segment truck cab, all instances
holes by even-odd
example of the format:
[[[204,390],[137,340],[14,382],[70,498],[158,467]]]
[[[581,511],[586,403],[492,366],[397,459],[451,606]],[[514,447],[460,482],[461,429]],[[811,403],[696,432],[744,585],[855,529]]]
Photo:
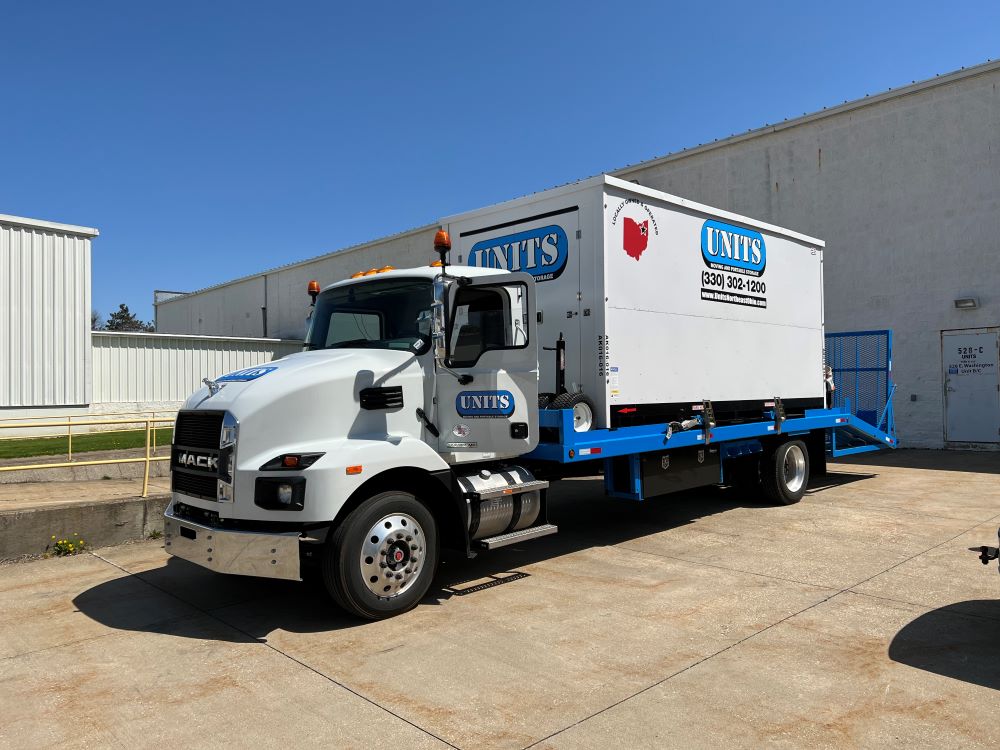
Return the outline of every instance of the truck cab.
[[[456,548],[471,556],[477,550],[557,531],[545,521],[543,483],[513,460],[538,446],[538,375],[534,280],[527,274],[484,268],[461,268],[459,274],[437,265],[413,269],[374,269],[325,288],[315,296],[304,351],[260,367],[234,372],[214,380],[190,397],[178,414],[172,451],[173,500],[166,514],[165,546],[170,553],[220,572],[298,580],[303,562],[317,560],[330,595],[349,612],[375,619],[409,609],[423,596],[431,582],[441,546]]]

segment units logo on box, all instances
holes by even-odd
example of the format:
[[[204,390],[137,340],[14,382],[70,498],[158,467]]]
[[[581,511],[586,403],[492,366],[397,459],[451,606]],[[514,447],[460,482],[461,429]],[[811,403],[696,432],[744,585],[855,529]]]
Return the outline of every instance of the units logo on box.
[[[515,400],[513,394],[505,390],[496,390],[494,391],[461,391],[456,398],[456,409],[459,415],[468,418],[498,418],[509,417],[515,410]]]
[[[233,372],[218,378],[216,382],[232,382],[251,381],[263,376],[278,369],[276,366],[266,366],[246,369]]]
[[[550,225],[478,242],[469,251],[467,265],[471,266],[502,269],[514,272],[527,272],[538,282],[555,279],[560,276],[567,264],[569,252],[567,234],[561,226]]]
[[[658,236],[658,227],[652,211],[645,203],[630,198],[621,201],[612,214],[611,221],[611,227],[616,226],[621,218],[621,228],[622,248],[628,256],[638,261],[647,249],[651,230],[654,236]],[[637,218],[638,211],[643,212],[643,216]],[[625,211],[626,215],[620,215]]]
[[[762,235],[758,232],[714,220],[707,220],[702,227],[701,236],[701,247],[703,258],[707,266],[715,270],[726,271],[758,277],[764,273],[766,262],[766,248]]]

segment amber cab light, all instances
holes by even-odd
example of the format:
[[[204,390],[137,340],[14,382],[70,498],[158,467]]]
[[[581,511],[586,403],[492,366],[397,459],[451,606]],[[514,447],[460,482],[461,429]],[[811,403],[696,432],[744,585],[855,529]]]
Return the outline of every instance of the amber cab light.
[[[365,274],[362,270],[351,275],[350,278],[353,279],[363,277]]]
[[[311,294],[318,294],[320,291],[320,286],[318,281],[314,279],[308,282],[308,292]]]
[[[436,251],[447,250],[451,250],[451,242],[449,233],[445,229],[441,229],[436,232],[434,240],[434,247]]]
[[[381,273],[394,270],[396,269],[392,266],[390,265],[386,265],[379,269],[378,268],[378,273]]]

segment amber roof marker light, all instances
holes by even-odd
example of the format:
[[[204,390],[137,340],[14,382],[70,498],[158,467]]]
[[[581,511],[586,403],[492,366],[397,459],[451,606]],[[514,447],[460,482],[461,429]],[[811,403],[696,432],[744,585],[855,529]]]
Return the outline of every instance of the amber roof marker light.
[[[440,265],[443,274],[446,272],[447,262],[447,255],[451,249],[451,241],[449,233],[445,229],[441,228],[436,233],[434,239],[434,248],[440,259]]]
[[[313,279],[308,282],[308,293],[312,300],[311,305],[315,307],[316,299],[320,292],[320,286],[317,280]]]

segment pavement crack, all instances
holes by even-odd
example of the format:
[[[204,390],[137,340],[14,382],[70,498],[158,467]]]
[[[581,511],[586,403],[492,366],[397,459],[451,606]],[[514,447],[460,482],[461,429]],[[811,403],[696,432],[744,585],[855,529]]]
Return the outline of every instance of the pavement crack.
[[[336,686],[348,692],[378,709],[387,713],[424,734],[450,747],[461,750],[459,747],[401,715],[381,705],[374,700],[318,670],[310,665],[224,619],[210,610],[187,601],[170,591],[90,550],[90,554],[157,590],[182,603],[209,618],[247,638],[249,643],[263,646]],[[173,620],[187,619],[182,617]]]
[[[948,543],[984,524],[993,522],[1000,518],[1000,513],[984,521],[978,521],[968,528],[932,546],[893,564],[861,581],[849,585],[812,604],[786,616],[716,651],[701,658],[649,685],[612,703],[605,707],[581,719],[526,746],[523,750],[528,750],[594,718],[687,672],[694,668],[751,640],[792,619],[832,600],[846,593],[857,595],[852,589]],[[933,609],[924,606],[923,609]]]

